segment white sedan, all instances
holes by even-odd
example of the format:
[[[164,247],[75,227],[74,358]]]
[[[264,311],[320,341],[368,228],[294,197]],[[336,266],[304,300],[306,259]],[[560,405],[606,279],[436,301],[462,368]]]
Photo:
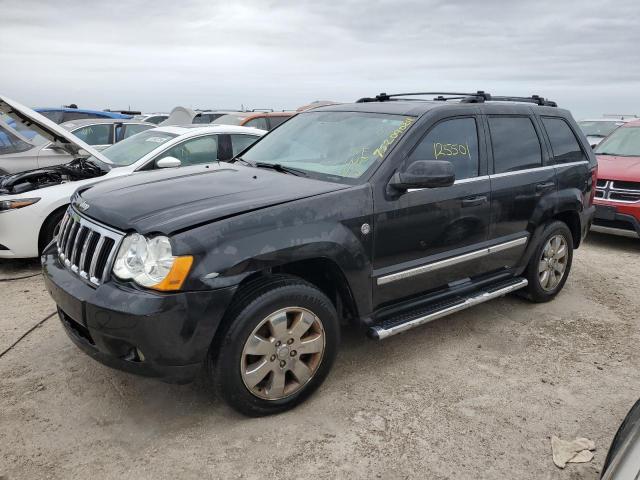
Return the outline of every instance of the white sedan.
[[[34,170],[0,177],[0,258],[23,258],[36,257],[52,239],[73,193],[79,187],[119,176],[136,174],[153,169],[197,165],[210,163],[220,160],[228,160],[255,142],[265,131],[247,127],[196,125],[159,127],[137,134],[99,152],[56,124],[30,109],[0,95],[0,113],[5,113],[21,124],[27,124],[50,141],[75,144],[82,156],[67,164]]]

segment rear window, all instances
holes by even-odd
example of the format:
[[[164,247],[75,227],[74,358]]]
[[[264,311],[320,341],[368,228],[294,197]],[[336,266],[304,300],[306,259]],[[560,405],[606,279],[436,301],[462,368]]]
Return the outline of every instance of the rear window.
[[[488,118],[494,159],[494,174],[503,173],[538,167],[542,165],[541,145],[533,123],[529,117],[505,116],[492,116]]]
[[[272,129],[278,126],[290,118],[289,116],[270,116],[269,119],[270,124],[271,128]]]
[[[542,122],[549,137],[553,153],[554,163],[567,163],[587,160],[573,132],[567,123],[562,118],[542,117]]]

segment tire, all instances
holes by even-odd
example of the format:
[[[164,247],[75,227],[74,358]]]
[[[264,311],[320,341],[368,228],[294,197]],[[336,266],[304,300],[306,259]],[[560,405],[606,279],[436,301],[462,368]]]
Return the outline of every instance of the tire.
[[[525,277],[529,282],[527,287],[522,291],[523,295],[532,302],[541,303],[550,301],[561,291],[568,277],[571,268],[573,255],[573,240],[571,232],[567,225],[559,220],[548,223],[543,231],[540,243],[530,260],[525,273]],[[565,254],[561,255],[563,246]],[[543,272],[542,267],[546,267]]]
[[[60,223],[66,211],[66,207],[61,209],[54,211],[44,222],[40,232],[38,246],[38,253],[41,254],[44,249],[53,239],[56,233]]]
[[[296,277],[276,275],[250,283],[239,292],[223,321],[224,327],[212,344],[207,357],[207,373],[216,391],[232,408],[243,414],[254,417],[279,413],[292,408],[305,400],[320,386],[328,374],[336,357],[340,336],[338,316],[334,306],[327,296],[310,283]]]

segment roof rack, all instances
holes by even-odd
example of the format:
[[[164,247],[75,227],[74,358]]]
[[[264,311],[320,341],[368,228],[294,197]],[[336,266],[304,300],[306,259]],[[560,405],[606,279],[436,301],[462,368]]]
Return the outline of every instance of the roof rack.
[[[557,103],[534,94],[530,97],[506,96],[495,96],[480,90],[474,93],[446,92],[426,92],[404,93],[393,94],[381,93],[372,98],[366,97],[360,99],[355,103],[376,102],[380,102],[398,100],[405,100],[418,101],[421,99],[407,99],[398,97],[415,96],[434,96],[433,101],[439,101],[458,100],[462,103],[483,103],[489,101],[505,101],[531,103],[542,106],[546,106],[557,107]]]
[[[113,113],[119,113],[129,115],[140,115],[143,113],[140,111],[135,110],[119,109],[105,109],[102,111]]]

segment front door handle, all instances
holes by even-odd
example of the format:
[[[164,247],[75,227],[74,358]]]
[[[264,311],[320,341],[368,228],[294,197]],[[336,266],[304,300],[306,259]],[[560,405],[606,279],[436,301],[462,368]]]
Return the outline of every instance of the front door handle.
[[[538,193],[545,192],[551,190],[555,188],[555,182],[544,182],[536,185],[536,192]]]
[[[462,200],[462,207],[466,207],[477,206],[487,203],[487,196],[472,196],[474,197],[469,197]]]

